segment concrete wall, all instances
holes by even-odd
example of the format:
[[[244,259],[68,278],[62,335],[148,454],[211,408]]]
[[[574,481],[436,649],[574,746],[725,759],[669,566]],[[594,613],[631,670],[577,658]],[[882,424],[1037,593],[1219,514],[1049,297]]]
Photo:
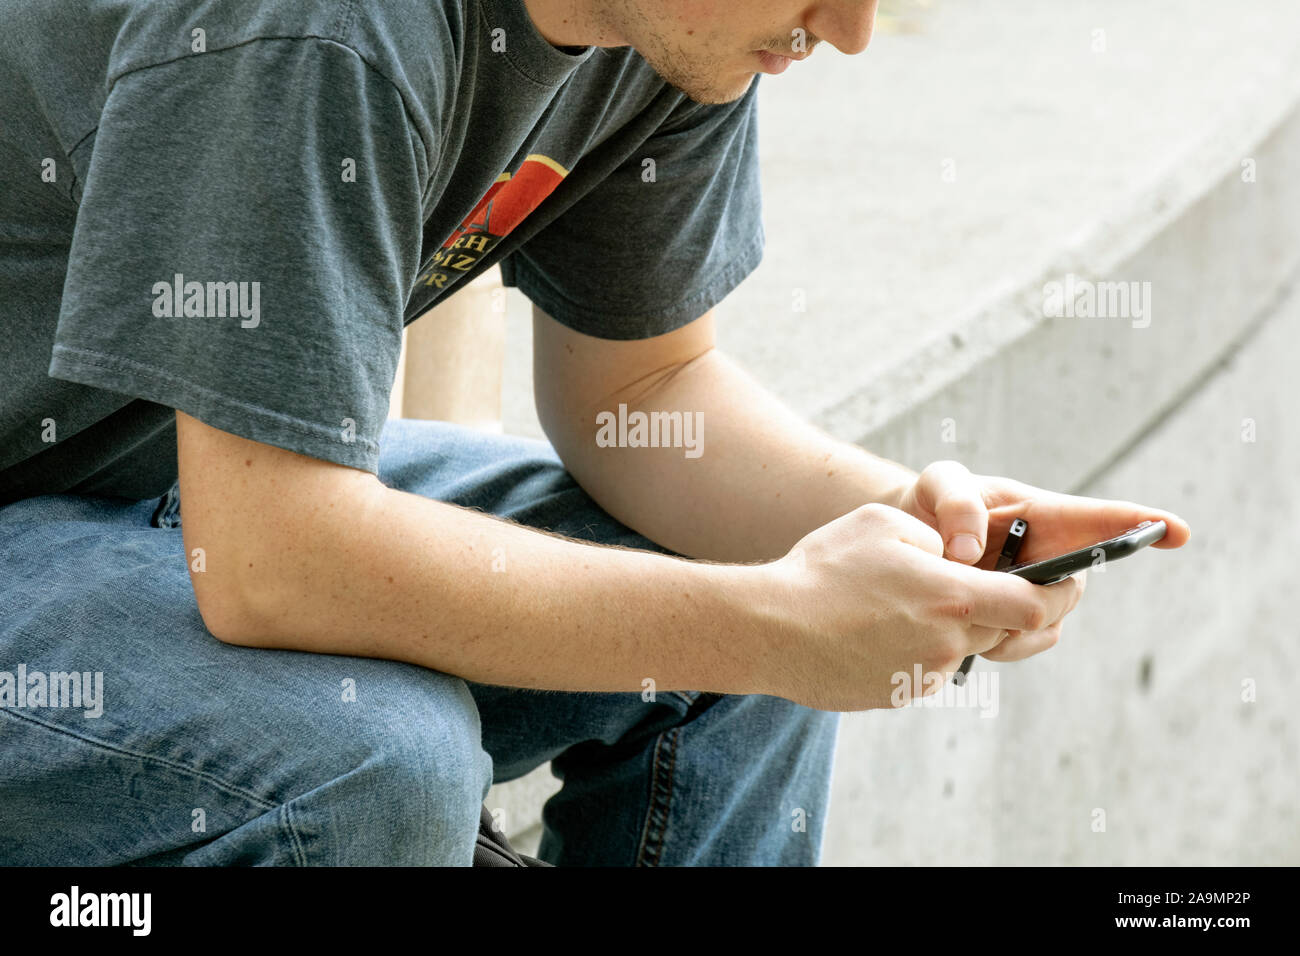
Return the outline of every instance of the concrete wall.
[[[828,864],[1295,864],[1300,861],[1300,819],[1296,806],[1300,736],[1289,680],[1300,662],[1300,629],[1289,606],[1300,514],[1300,457],[1292,382],[1300,349],[1300,299],[1292,295],[1132,447],[1078,492],[1094,496],[1158,502],[1189,520],[1194,538],[1179,552],[1141,554],[1090,573],[1086,598],[1070,618],[1062,642],[1049,653],[1012,666],[978,662],[975,671],[998,674],[997,714],[989,718],[970,708],[919,708],[845,715],[825,860]],[[1255,422],[1254,441],[1242,440],[1246,419]],[[1105,831],[1093,830],[1098,807],[1104,812]]]

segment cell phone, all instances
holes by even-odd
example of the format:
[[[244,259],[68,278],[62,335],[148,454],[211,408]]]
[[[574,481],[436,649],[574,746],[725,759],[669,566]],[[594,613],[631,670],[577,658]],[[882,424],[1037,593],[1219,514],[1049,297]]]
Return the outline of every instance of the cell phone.
[[[1037,584],[1050,584],[1058,582],[1075,573],[1093,566],[1098,563],[1106,563],[1132,554],[1144,547],[1162,539],[1167,531],[1166,522],[1161,521],[1146,521],[1108,540],[1055,557],[1036,562],[1026,562],[1001,569]]]
[[[1168,530],[1165,521],[1146,521],[1108,540],[1061,555],[1035,562],[1013,563],[1028,530],[1027,521],[1015,518],[994,570],[1015,574],[1033,583],[1046,585],[1056,583],[1077,572],[1094,566],[1099,560],[1103,563],[1122,558],[1162,539]],[[954,683],[962,685],[974,661],[974,654],[966,658],[954,675]]]

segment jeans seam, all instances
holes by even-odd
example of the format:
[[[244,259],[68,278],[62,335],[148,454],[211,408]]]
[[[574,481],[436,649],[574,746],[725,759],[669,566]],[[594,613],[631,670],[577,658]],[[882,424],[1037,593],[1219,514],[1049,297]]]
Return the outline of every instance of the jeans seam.
[[[294,823],[290,802],[286,801],[280,805],[281,828],[288,834],[292,846],[295,859],[298,865],[304,867],[308,865],[306,850],[302,843],[301,837]]]
[[[21,720],[94,748],[121,755],[132,757],[148,763],[159,765],[188,776],[206,781],[223,791],[249,801],[265,812],[281,804],[275,801],[268,801],[210,774],[167,759],[142,753],[123,747],[106,743],[27,716],[14,713],[8,708],[0,708],[0,713],[16,720]]]
[[[635,865],[640,866],[658,866],[661,857],[668,825],[668,816],[672,793],[673,777],[679,736],[682,728],[676,727],[660,735],[656,743],[650,783],[649,803]]]

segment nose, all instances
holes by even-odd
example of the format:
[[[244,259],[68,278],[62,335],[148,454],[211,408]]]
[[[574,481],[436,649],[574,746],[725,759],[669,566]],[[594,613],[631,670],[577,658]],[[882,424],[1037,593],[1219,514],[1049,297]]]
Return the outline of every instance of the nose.
[[[871,39],[878,0],[827,0],[818,5],[806,19],[808,32],[823,39],[847,55],[855,55],[865,51]]]

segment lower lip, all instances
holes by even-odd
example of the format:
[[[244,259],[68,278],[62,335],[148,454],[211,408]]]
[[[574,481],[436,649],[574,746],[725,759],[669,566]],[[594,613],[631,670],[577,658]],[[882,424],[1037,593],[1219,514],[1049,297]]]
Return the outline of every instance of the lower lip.
[[[791,58],[763,51],[759,51],[757,55],[761,64],[762,72],[773,75],[777,75],[785,71],[793,61]]]

